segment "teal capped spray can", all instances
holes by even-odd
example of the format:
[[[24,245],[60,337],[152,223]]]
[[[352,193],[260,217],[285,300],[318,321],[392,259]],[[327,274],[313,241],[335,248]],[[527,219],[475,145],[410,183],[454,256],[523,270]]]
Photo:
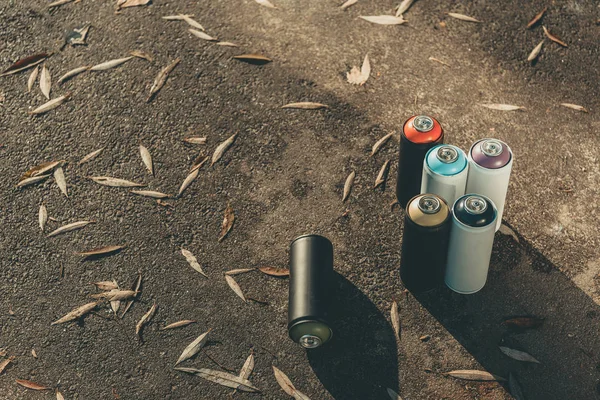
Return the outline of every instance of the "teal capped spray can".
[[[466,153],[456,146],[445,144],[432,147],[425,156],[421,183],[421,193],[430,193],[435,194],[444,199],[451,208],[455,201],[465,193],[469,168]]]

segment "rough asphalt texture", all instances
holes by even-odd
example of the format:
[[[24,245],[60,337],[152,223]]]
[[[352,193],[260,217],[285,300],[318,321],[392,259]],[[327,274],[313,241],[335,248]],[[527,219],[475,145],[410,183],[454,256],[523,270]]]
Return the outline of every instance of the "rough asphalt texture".
[[[0,79],[0,91],[6,97],[0,111],[1,196],[0,345],[17,359],[0,377],[1,399],[50,399],[55,394],[34,392],[15,385],[15,378],[28,379],[53,387],[58,385],[67,399],[226,399],[232,390],[171,369],[184,347],[205,330],[213,328],[205,353],[184,365],[220,369],[208,356],[236,372],[253,349],[257,366],[251,378],[262,394],[234,394],[236,398],[288,399],[275,381],[271,366],[276,365],[311,399],[386,399],[385,387],[395,388],[405,399],[509,399],[508,386],[455,380],[442,374],[453,369],[484,369],[500,376],[516,375],[527,399],[600,399],[600,269],[598,132],[599,128],[600,10],[592,1],[416,1],[407,14],[405,26],[377,26],[356,18],[360,15],[392,14],[395,1],[360,1],[344,13],[333,0],[277,1],[275,11],[249,1],[156,1],[151,6],[127,9],[115,16],[112,1],[85,0],[48,12],[43,1],[1,0],[0,63],[4,69],[23,56],[57,49],[66,31],[90,21],[88,47],[67,47],[47,60],[54,81],[69,69],[125,56],[137,48],[155,55],[153,64],[137,58],[111,71],[84,74],[53,90],[53,97],[71,91],[73,99],[56,110],[34,119],[26,111],[45,102],[39,89],[26,93],[27,72]],[[398,275],[403,212],[388,207],[393,200],[397,141],[391,141],[374,157],[369,157],[371,145],[388,132],[398,132],[404,120],[415,113],[432,114],[442,122],[449,142],[467,149],[476,139],[493,136],[510,143],[516,158],[504,219],[517,233],[519,241],[498,233],[487,287],[473,296],[460,296],[445,289],[417,298],[404,295]],[[335,245],[336,295],[344,305],[336,322],[336,340],[322,350],[308,353],[286,338],[287,281],[251,272],[236,279],[248,296],[269,303],[243,302],[225,285],[224,270],[269,265],[286,267],[288,243],[307,231],[325,234]],[[88,300],[95,291],[89,282],[112,279],[127,288],[140,270],[145,278],[140,298],[123,320],[114,320],[106,308],[79,324],[50,326],[51,322]],[[109,175],[146,183],[149,189],[176,193],[198,151],[208,154],[234,132],[240,133],[235,144],[213,168],[203,168],[197,181],[169,209],[122,189],[102,187],[85,178],[91,175]],[[20,190],[14,188],[19,176],[30,167],[49,160],[65,158],[70,196],[65,199],[53,181]],[[184,22],[162,21],[161,16],[178,13],[194,14],[211,35],[240,44],[240,49],[219,47],[192,36]],[[44,203],[55,220],[47,229],[78,220],[94,219],[97,223],[57,238],[46,238],[37,225],[38,206]],[[546,5],[549,9],[541,24],[570,45],[565,49],[547,40],[534,66],[524,60],[543,36],[541,25],[526,31],[524,25]],[[500,324],[507,316],[532,314],[547,318],[542,328],[517,335]],[[345,73],[368,53],[374,70],[364,88],[345,83]],[[156,73],[178,56],[183,58],[154,102],[144,102]],[[85,263],[74,252],[111,244],[127,244],[121,254]],[[236,226],[222,243],[216,242],[227,202],[235,208]],[[135,324],[155,300],[160,308],[138,344],[134,334]],[[542,363],[527,364],[507,358],[497,348],[501,344],[527,351]],[[392,299],[399,301],[403,336],[397,345],[388,319]],[[328,111],[289,111],[279,106],[294,101],[319,101],[331,106]],[[263,53],[275,61],[262,67],[232,60],[233,54]],[[194,252],[210,278],[206,279],[189,267],[179,252],[182,246]],[[387,158],[393,161],[385,191],[371,189],[379,169]],[[156,177],[147,174],[137,151],[142,142],[155,159]],[[354,170],[358,175],[349,201],[342,205],[341,194],[345,177]],[[491,111],[480,103],[508,103],[527,107],[523,112]],[[163,333],[159,326],[181,319],[196,319],[198,324]],[[188,146],[180,140],[189,135],[208,136],[207,146]],[[465,13],[484,22],[476,24],[450,19],[445,12]],[[76,166],[84,155],[104,146],[103,155],[86,165]],[[565,101],[589,108],[589,115],[558,106]],[[450,67],[427,60],[430,56],[445,61]]]

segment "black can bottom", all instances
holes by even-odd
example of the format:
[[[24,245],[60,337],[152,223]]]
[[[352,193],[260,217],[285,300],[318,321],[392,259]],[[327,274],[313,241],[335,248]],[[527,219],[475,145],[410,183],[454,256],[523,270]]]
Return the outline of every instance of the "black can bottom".
[[[319,347],[329,341],[333,335],[331,328],[326,324],[324,322],[312,320],[301,320],[288,327],[288,331],[291,339],[308,349]]]

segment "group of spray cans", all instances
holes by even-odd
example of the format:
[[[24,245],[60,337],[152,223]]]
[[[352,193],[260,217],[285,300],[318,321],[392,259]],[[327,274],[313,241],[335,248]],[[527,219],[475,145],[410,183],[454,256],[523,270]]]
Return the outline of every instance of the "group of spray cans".
[[[467,156],[459,147],[443,144],[444,134],[439,122],[428,116],[414,116],[405,122],[401,135],[398,174],[396,192],[399,203],[405,210],[405,218],[400,270],[401,279],[407,288],[414,292],[422,292],[435,288],[443,282],[451,289],[462,294],[470,294],[481,290],[486,283],[495,233],[500,227],[513,160],[512,150],[504,143],[496,139],[482,139],[473,144]]]

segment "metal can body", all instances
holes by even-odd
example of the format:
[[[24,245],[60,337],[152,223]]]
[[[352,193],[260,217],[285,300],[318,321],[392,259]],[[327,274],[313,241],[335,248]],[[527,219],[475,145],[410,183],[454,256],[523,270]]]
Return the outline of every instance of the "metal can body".
[[[492,251],[495,231],[495,224],[498,217],[498,212],[493,202],[487,197],[477,194],[466,194],[457,200],[453,206],[447,262],[445,276],[445,284],[454,291],[463,294],[472,294],[482,289],[486,283]]]
[[[512,167],[514,157],[510,148],[502,141],[495,139],[483,139],[473,144],[468,154],[469,162],[469,170],[466,188],[466,193],[479,193],[491,199],[498,209],[498,217],[495,229],[496,231],[500,228]]]
[[[404,220],[404,228],[400,268],[400,277],[405,287],[413,293],[424,292],[435,288],[443,284],[447,256],[451,217],[450,209],[442,198],[433,194],[422,194],[414,197],[408,202]]]
[[[409,200],[416,195],[420,194],[423,163],[426,153],[434,146],[443,142],[444,135],[443,130],[438,121],[428,116],[414,116],[410,118],[404,123],[400,140],[398,172],[397,178],[396,191],[397,198],[400,205],[405,209]]]
[[[438,195],[445,200],[447,204],[451,207],[458,198],[464,195],[467,181],[468,171],[468,162],[466,154],[458,147],[451,145],[437,145],[428,151],[424,160],[421,187],[421,193],[430,193]]]
[[[295,239],[290,245],[290,269],[288,315],[288,331],[291,339],[308,349],[318,347],[331,339],[333,333],[330,326],[329,319],[331,296],[333,280],[333,246],[327,238],[317,235],[304,235]]]

